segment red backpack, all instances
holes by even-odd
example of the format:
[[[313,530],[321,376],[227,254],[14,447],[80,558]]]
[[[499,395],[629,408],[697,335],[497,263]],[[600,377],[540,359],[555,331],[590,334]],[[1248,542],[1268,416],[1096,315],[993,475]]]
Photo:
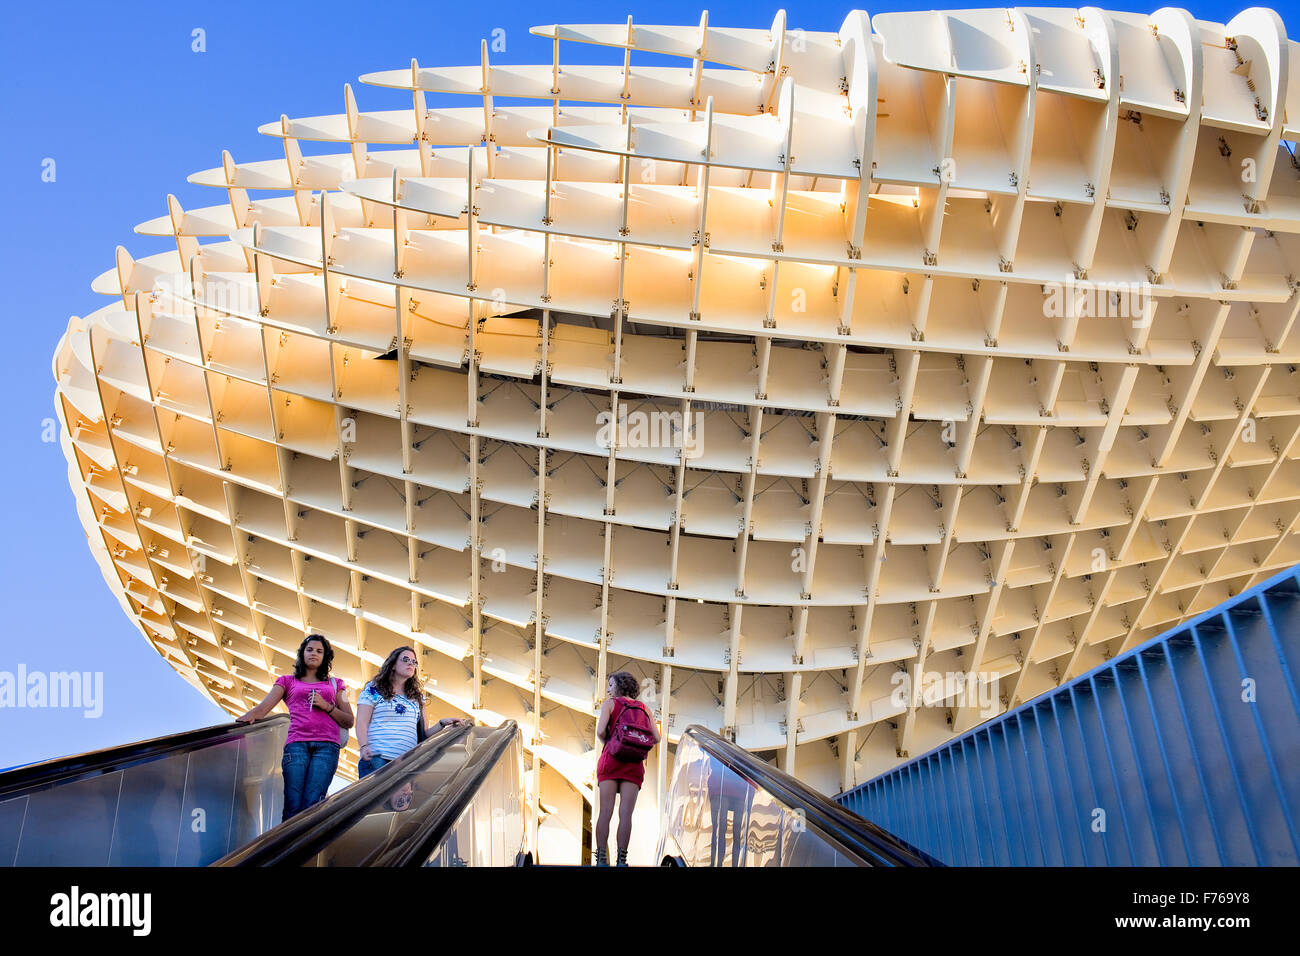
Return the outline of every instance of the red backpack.
[[[652,719],[647,709],[639,700],[622,701],[622,707],[613,716],[607,735],[606,750],[612,758],[620,762],[633,763],[645,761],[649,753],[655,745],[655,737]]]

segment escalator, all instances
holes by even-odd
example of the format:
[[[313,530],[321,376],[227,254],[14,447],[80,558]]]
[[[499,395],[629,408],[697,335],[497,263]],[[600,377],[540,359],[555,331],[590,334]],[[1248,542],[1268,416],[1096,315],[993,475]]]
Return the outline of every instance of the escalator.
[[[279,766],[290,719],[285,714],[248,724],[231,723],[24,766],[0,774],[0,866],[205,866],[279,823],[283,797]]]
[[[513,720],[493,729],[466,723],[441,730],[398,759],[281,824],[282,788],[279,766],[289,719],[281,714],[252,724],[229,724],[0,772],[0,864],[27,866],[497,866],[530,865],[521,732]],[[656,858],[671,866],[930,866],[943,864],[701,726],[689,726],[680,739]]]
[[[672,784],[666,796],[663,825],[657,857],[666,866],[787,867],[804,866],[882,866],[895,867],[942,866],[941,862],[844,808],[799,781],[698,724],[688,727],[678,742]]]
[[[443,729],[401,757],[216,862],[217,866],[405,867],[412,866],[510,866],[531,862],[526,850],[527,830],[524,814],[521,735],[514,720],[495,728],[473,726],[468,723]]]
[[[279,715],[253,723],[227,724],[21,767],[0,774],[0,865],[31,866],[458,866],[513,865],[527,862],[520,732],[512,720],[492,729],[465,724],[444,729],[378,771],[281,823],[284,790],[279,768],[290,718]]]

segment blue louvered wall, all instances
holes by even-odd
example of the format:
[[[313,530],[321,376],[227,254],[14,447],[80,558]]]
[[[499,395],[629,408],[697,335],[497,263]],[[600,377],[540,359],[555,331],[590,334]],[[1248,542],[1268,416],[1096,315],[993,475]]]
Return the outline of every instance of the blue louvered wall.
[[[837,797],[841,804],[951,865],[1300,865],[1300,695],[1300,568],[1293,568],[1045,695]]]

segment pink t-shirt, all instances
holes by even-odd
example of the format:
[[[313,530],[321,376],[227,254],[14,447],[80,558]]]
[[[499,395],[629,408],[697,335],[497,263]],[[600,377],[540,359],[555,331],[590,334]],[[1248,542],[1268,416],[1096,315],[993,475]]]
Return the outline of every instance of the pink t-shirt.
[[[332,677],[327,681],[311,683],[300,681],[291,673],[279,677],[274,684],[284,688],[284,701],[289,709],[291,720],[286,743],[303,742],[339,742],[340,726],[326,710],[310,707],[310,691],[315,690],[318,697],[331,704],[336,701],[336,687],[346,688],[341,679]]]

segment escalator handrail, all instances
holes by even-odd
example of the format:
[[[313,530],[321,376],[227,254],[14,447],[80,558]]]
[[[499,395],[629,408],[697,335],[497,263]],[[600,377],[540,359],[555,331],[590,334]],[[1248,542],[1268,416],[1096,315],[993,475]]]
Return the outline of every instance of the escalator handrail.
[[[211,864],[215,867],[301,865],[316,855],[364,817],[382,796],[411,774],[421,770],[472,729],[474,721],[467,719],[461,724],[448,726],[429,737],[411,750],[372,773],[290,818],[234,852]]]
[[[407,867],[423,865],[450,831],[477,793],[479,788],[520,732],[515,720],[507,720],[497,727],[445,784],[442,799],[435,801],[404,828],[410,835],[375,859],[369,866]]]
[[[278,714],[253,722],[233,722],[126,744],[26,765],[0,773],[0,800],[31,791],[42,790],[81,778],[111,773],[139,764],[237,739],[255,731],[265,730],[268,725],[289,722],[289,715]]]
[[[782,804],[802,811],[807,825],[815,829],[845,855],[871,866],[943,866],[941,862],[876,825],[856,815],[789,775],[775,768],[701,725],[694,724],[687,727],[683,734],[692,738],[709,756],[758,787],[769,792]]]

